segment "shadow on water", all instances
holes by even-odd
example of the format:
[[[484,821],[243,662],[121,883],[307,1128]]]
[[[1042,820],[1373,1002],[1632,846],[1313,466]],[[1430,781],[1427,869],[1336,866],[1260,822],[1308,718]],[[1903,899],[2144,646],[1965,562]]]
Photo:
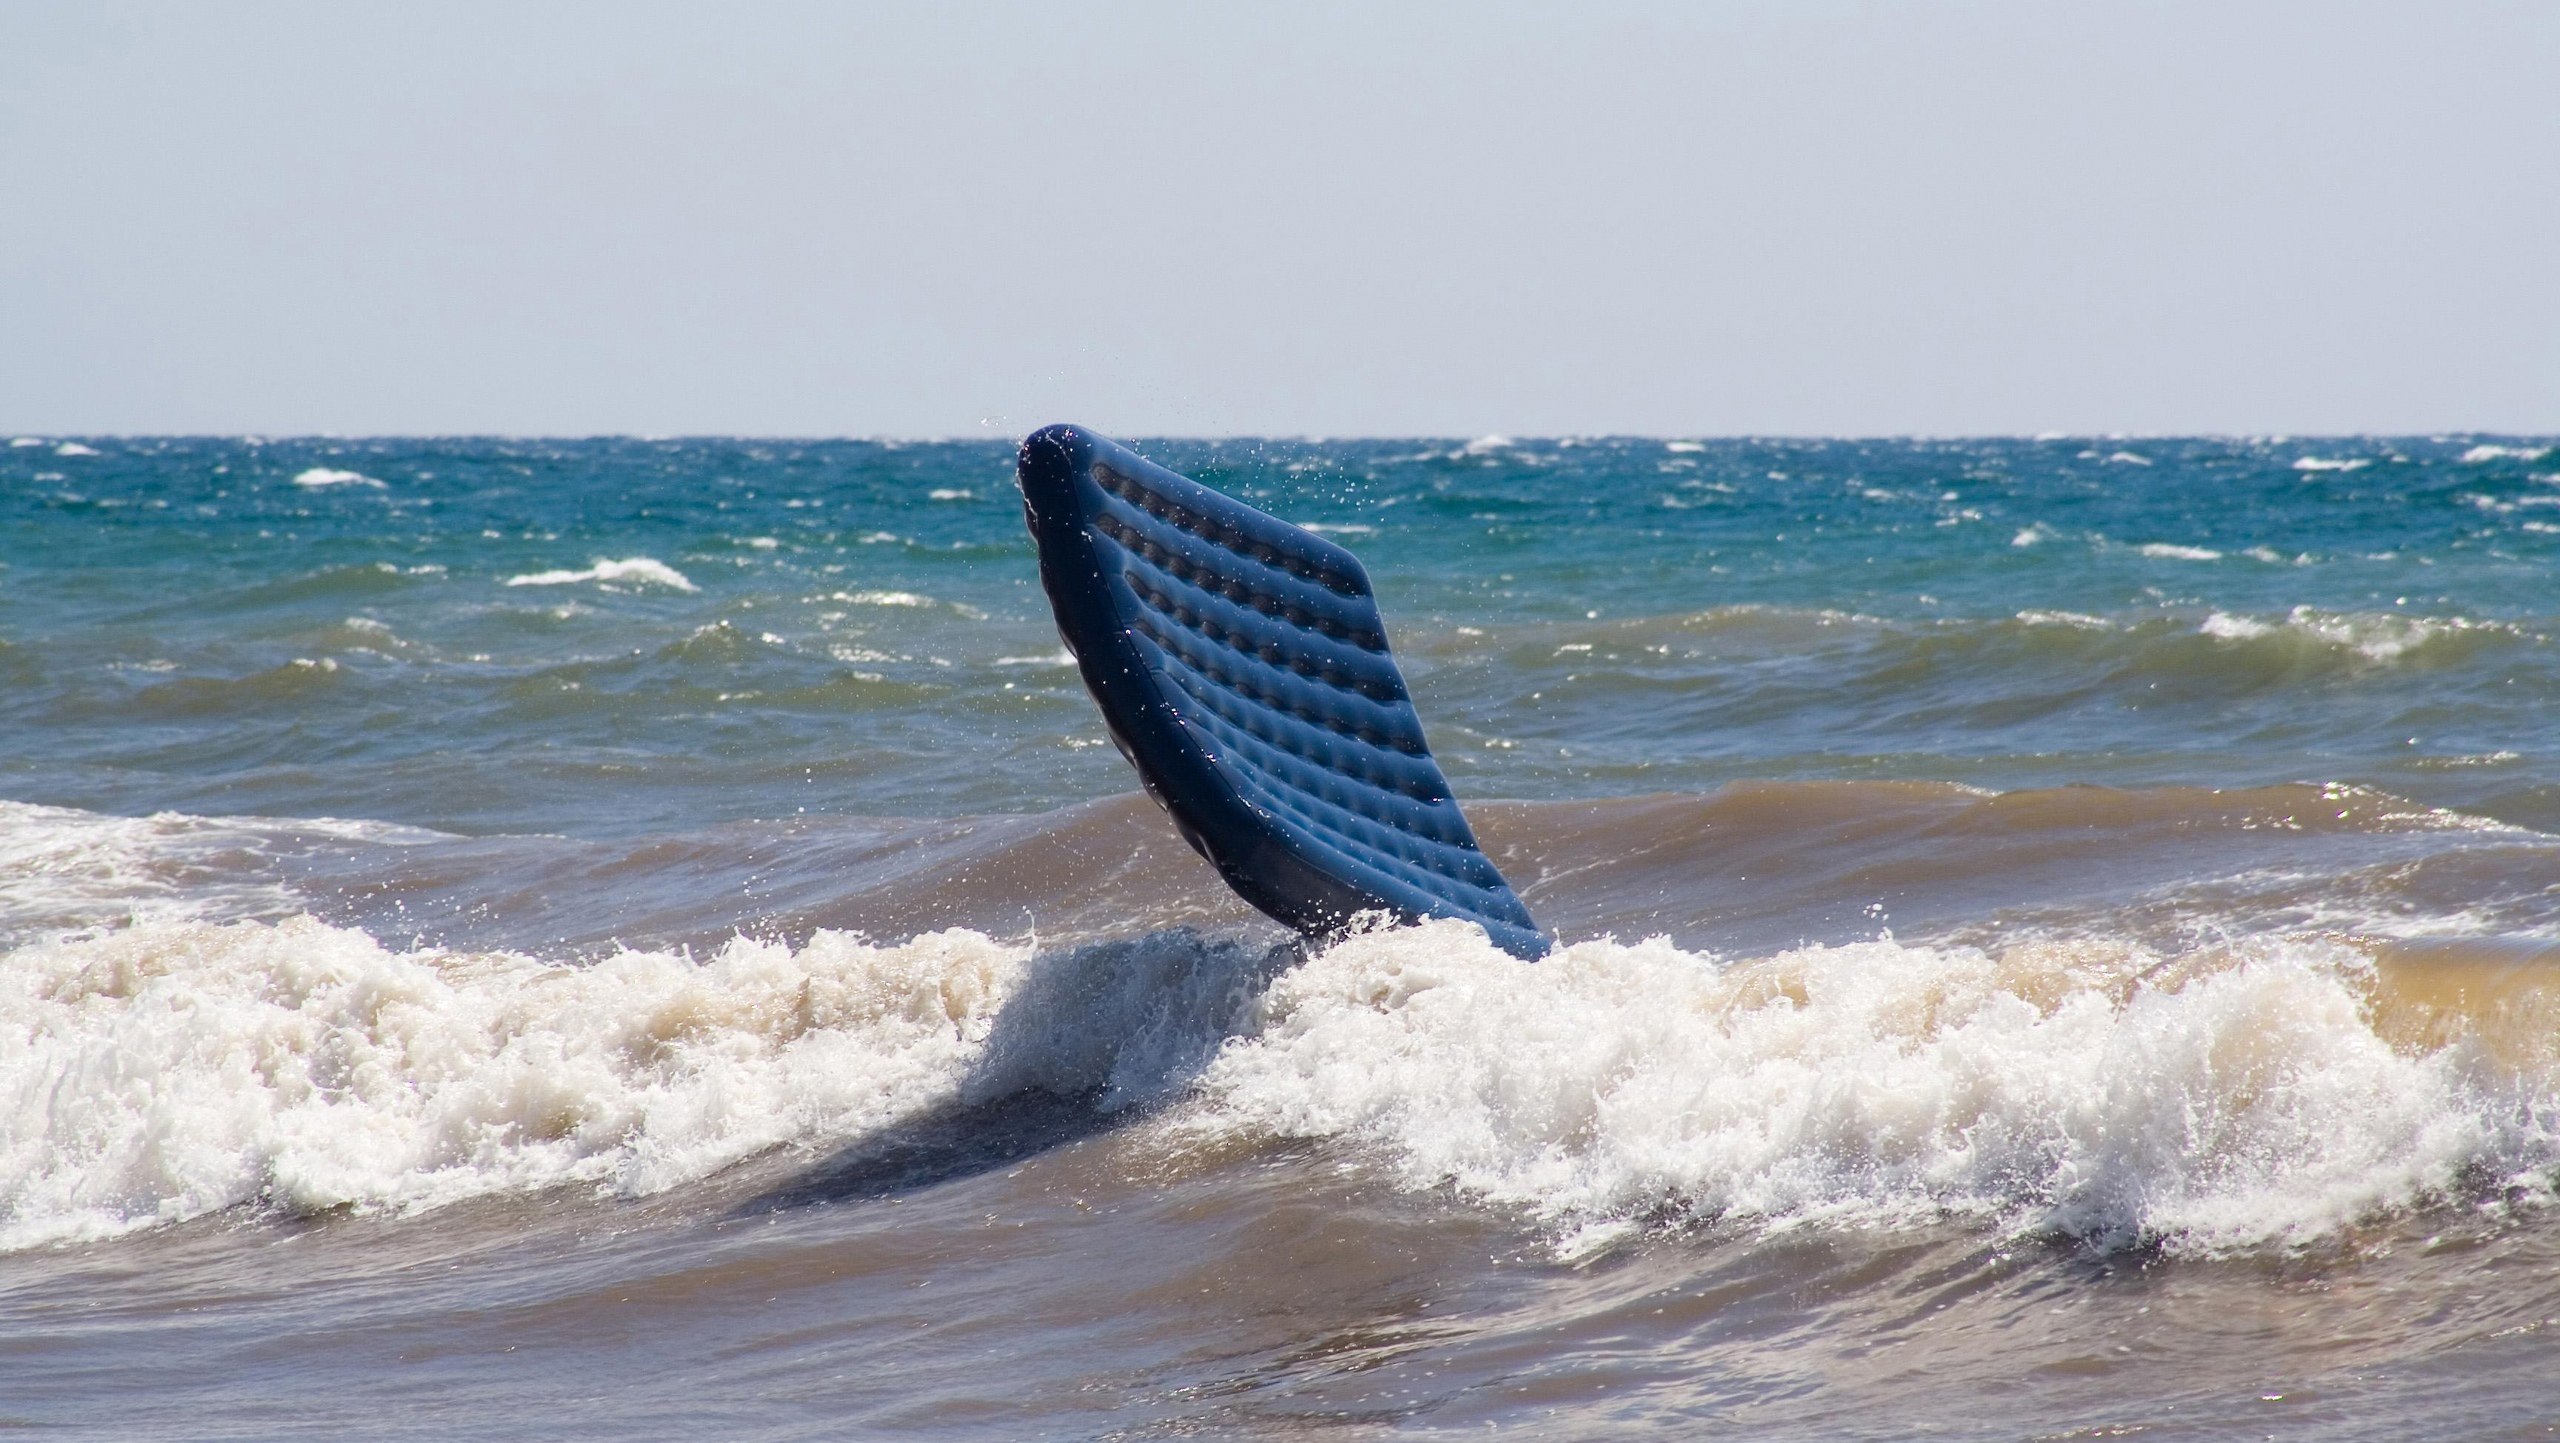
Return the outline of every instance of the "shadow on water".
[[[752,1214],[812,1204],[899,1196],[1007,1167],[1026,1158],[1116,1129],[1181,1096],[1227,1040],[1250,1026],[1257,1003],[1272,981],[1306,956],[1298,938],[1272,942],[1266,934],[1207,935],[1179,927],[1137,938],[1082,945],[1036,955],[1022,984],[995,1014],[978,1057],[951,1104],[872,1132],[738,1210]]]

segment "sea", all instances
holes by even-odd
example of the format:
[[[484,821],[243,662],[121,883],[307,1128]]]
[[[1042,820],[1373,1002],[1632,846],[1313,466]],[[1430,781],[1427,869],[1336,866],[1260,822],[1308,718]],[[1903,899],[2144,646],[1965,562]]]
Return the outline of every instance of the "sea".
[[[1559,947],[1532,965],[1450,921],[1302,943],[1237,903],[1137,788],[1054,632],[1023,525],[1010,441],[41,437],[0,446],[0,1431],[59,1439],[1401,1439],[2526,1439],[2560,1432],[2560,445],[2543,437],[1145,440],[1141,452],[1351,547],[1368,566],[1426,732],[1487,847]]]

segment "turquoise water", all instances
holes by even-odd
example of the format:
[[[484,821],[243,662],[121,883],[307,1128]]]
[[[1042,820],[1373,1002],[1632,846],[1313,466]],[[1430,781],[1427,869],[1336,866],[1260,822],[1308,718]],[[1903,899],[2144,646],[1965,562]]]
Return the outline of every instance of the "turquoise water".
[[[1146,453],[1344,542],[1365,559],[1428,733],[1488,849],[1561,946],[1528,967],[1456,924],[1386,929],[1303,950],[1237,904],[1136,791],[1048,621],[1002,442],[25,438],[0,458],[0,1426],[96,1438],[1171,1437],[2340,1438],[2527,1437],[2560,1425],[2560,745],[2560,445],[2538,437],[2305,439],[1155,441]]]
[[[1711,788],[1734,777],[1943,778],[1988,787],[2353,781],[2527,825],[2560,823],[2560,776],[2535,727],[2560,691],[2549,635],[2560,605],[2560,466],[2545,441],[2453,437],[2295,441],[1169,442],[1155,454],[1287,518],[1324,525],[1368,559],[1437,747],[1466,796],[1549,798]],[[594,837],[808,811],[912,816],[1037,809],[1126,788],[1042,611],[1003,445],[721,441],[95,440],[0,451],[0,661],[9,676],[2,786],[17,799],[104,810],[367,816],[469,832],[540,829]]]

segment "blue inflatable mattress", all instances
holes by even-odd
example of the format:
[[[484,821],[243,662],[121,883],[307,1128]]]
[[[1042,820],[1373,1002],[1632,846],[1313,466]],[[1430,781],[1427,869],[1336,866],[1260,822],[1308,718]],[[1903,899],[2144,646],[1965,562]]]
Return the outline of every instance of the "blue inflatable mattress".
[[[1249,904],[1301,932],[1322,937],[1364,912],[1473,921],[1507,952],[1534,959],[1550,946],[1515,893],[1483,852],[1426,745],[1362,567],[1346,549],[1236,501],[1077,426],[1051,426],[1024,440],[1017,469],[1028,522],[1060,631],[1118,746],[1183,836]]]

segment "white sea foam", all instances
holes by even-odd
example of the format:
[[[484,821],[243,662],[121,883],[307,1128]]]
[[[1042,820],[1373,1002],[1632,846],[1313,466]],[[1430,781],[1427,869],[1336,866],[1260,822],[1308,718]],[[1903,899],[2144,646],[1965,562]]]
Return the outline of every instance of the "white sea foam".
[[[316,489],[336,486],[357,485],[380,489],[385,488],[386,483],[355,471],[322,467],[311,467],[293,476],[293,485]]]
[[[928,492],[928,499],[936,501],[963,501],[976,499],[977,493],[972,490],[961,488],[935,488]]]
[[[2194,561],[2213,561],[2222,559],[2223,553],[2212,548],[2169,543],[2147,543],[2138,548],[2141,555],[2158,559],[2172,559]]]
[[[2222,640],[2249,640],[2271,634],[2276,628],[2271,624],[2248,618],[2235,616],[2217,610],[2211,613],[2198,628],[2202,634]]]
[[[388,949],[363,933],[298,917],[276,924],[154,923],[20,948],[1,967],[0,1134],[0,1247],[116,1233],[233,1206],[406,1208],[571,1183],[632,1196],[681,1185],[772,1146],[831,1147],[924,1111],[1036,1089],[1178,1103],[1154,1125],[1212,1148],[1285,1136],[1332,1139],[1404,1179],[1584,1230],[1682,1216],[1787,1225],[1973,1215],[2001,1226],[2200,1251],[2317,1239],[2362,1216],[2455,1189],[2467,1170],[2501,1178],[2551,1166],[2558,1148],[2529,1122],[2556,1103],[2550,1078],[2488,1073],[2471,1049],[2395,1050],[2374,1027],[2370,966],[2337,943],[2276,941],[2172,960],[2105,944],[2025,943],[1999,953],[1877,942],[1733,963],[1655,943],[1584,942],[1527,967],[1450,923],[1353,936],[1250,998],[1256,954],[1176,934],[1049,956],[959,930],[885,946],[822,931],[802,947],[737,939],[706,962],[637,951],[579,968],[516,954]]]
[[[2104,459],[2109,463],[2148,467],[2155,464],[2150,458],[2134,452],[2120,450],[2107,455]]]
[[[734,943],[704,967],[667,954],[629,954],[586,968],[552,967],[519,955],[388,951],[363,934],[299,918],[280,924],[144,926],[108,937],[27,949],[10,958],[0,1004],[26,1043],[0,1062],[0,1243],[103,1235],[255,1200],[297,1212],[343,1205],[409,1206],[576,1181],[647,1193],[777,1143],[845,1134],[952,1093],[1021,954],[963,934],[884,950],[829,936],[796,953],[774,944]]]
[[[588,568],[581,570],[555,570],[512,576],[505,582],[509,586],[544,586],[592,582],[625,582],[661,585],[685,592],[695,592],[699,588],[675,568],[652,558],[643,556],[616,560],[599,558]]]
[[[2555,1149],[2446,1052],[2406,1056],[2372,1030],[2364,960],[2332,944],[2277,943],[2183,974],[2129,948],[2028,946],[2003,955],[1872,942],[1727,967],[1663,944],[1583,943],[1525,969],[1443,925],[1352,940],[1278,982],[1257,1037],[1223,1052],[1206,1079],[1221,1125],[1369,1140],[1415,1185],[1443,1185],[1581,1225],[1661,1215],[1873,1222],[1954,1212],[2111,1242],[2151,1239],[2195,1251],[2315,1239],[2359,1216],[2451,1188],[2465,1166],[2546,1166]]]
[[[55,447],[54,455],[65,457],[93,457],[100,454],[97,450],[76,441],[66,441]]]
[[[1673,440],[1665,443],[1665,450],[1675,453],[1703,453],[1706,449],[1705,444],[1697,441],[1681,440]]]
[[[42,438],[29,436],[19,436],[11,439],[8,444],[10,448],[14,449],[40,447],[48,443]]]
[[[26,939],[43,933],[81,931],[133,923],[270,915],[295,909],[298,900],[259,861],[281,848],[316,839],[396,843],[435,835],[385,823],[320,819],[221,818],[169,813],[128,817],[0,800],[0,939]],[[169,663],[153,662],[139,669],[156,672],[172,669]]]
[[[0,1034],[21,1040],[0,1053],[0,1248],[108,1235],[248,1203],[300,1213],[333,1207],[418,1208],[474,1196],[583,1183],[627,1195],[659,1192],[776,1145],[838,1142],[925,1108],[1032,1089],[1149,1097],[1202,1062],[1226,1031],[1245,954],[1173,935],[1079,953],[1080,966],[1035,970],[1030,949],[955,930],[888,947],[822,932],[801,948],[737,939],[704,964],[671,954],[632,952],[578,968],[516,954],[389,950],[361,932],[294,917],[278,923],[162,924],[23,948],[0,965]]]
[[[2335,472],[2351,472],[2365,468],[2371,464],[2369,459],[2359,458],[2338,459],[2305,456],[2297,459],[2292,463],[2292,469],[2310,473]]]
[[[2040,544],[2054,534],[2040,523],[2035,523],[2021,529],[2013,536],[2011,543],[2012,547],[2028,547]]]
[[[1512,438],[1498,434],[1491,434],[1468,442],[1461,450],[1461,455],[1480,456],[1515,448],[1517,444]]]
[[[1321,534],[1366,535],[1376,534],[1376,527],[1360,523],[1298,522],[1301,529]]]
[[[2264,621],[2213,610],[2198,627],[2202,634],[2225,641],[2246,641],[2283,633],[2346,651],[2372,663],[2391,663],[2438,639],[2469,633],[2498,632],[2513,634],[2513,627],[2465,618],[2414,617],[2390,613],[2336,613],[2298,605],[2279,622]]]
[[[2459,459],[2464,463],[2479,464],[2502,459],[2510,459],[2528,462],[2539,461],[2553,452],[2551,447],[2522,447],[2492,444],[2478,444],[2467,449]]]

